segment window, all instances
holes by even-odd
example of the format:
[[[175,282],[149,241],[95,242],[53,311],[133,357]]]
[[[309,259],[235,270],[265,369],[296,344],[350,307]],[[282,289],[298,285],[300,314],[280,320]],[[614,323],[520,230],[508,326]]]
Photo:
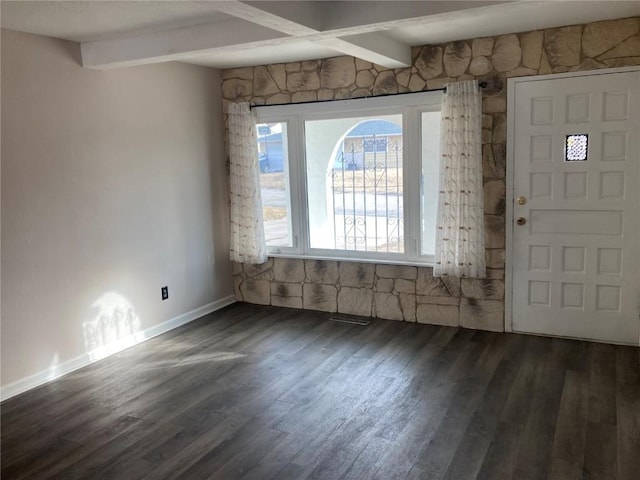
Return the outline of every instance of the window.
[[[257,107],[258,124],[257,131],[265,233],[270,254],[278,255],[380,261],[420,264],[431,263],[435,250],[435,227],[438,193],[440,118],[441,92],[427,92],[395,96],[300,105]]]
[[[364,151],[369,153],[376,152],[381,153],[386,151],[387,147],[387,136],[378,136],[377,139],[374,134],[373,136],[368,138],[364,137],[362,139],[362,143]]]
[[[588,134],[575,134],[573,135],[567,135],[565,142],[565,161],[587,161],[588,141]]]
[[[392,115],[305,121],[305,142],[307,205],[314,207],[308,209],[310,248],[369,252],[388,252],[403,253],[403,197],[402,114]],[[388,124],[397,130],[395,148],[378,150],[374,148],[368,149],[364,137],[350,134],[365,127],[375,131],[379,137]],[[333,159],[328,173],[326,166],[327,155]]]
[[[263,214],[266,242],[269,247],[292,247],[293,243],[291,223],[291,197],[289,192],[287,123],[278,122],[277,123],[261,124],[257,127],[258,152],[263,210]]]

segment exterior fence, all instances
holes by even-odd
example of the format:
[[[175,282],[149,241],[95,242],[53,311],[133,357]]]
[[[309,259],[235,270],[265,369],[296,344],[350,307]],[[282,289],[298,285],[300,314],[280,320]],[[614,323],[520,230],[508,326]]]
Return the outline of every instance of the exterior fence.
[[[330,175],[335,248],[348,250],[403,253],[403,226],[402,143],[382,141],[374,136],[370,138],[364,137],[360,143],[350,142],[346,150],[340,153],[334,163]]]

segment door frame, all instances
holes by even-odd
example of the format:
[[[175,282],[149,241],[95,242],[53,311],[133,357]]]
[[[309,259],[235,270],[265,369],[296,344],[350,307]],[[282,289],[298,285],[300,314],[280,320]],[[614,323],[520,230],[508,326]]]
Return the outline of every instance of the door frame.
[[[506,332],[512,332],[513,300],[513,264],[512,260],[513,246],[514,207],[513,203],[514,191],[515,155],[514,151],[515,143],[515,89],[517,84],[530,82],[551,80],[565,78],[602,75],[620,73],[640,71],[640,66],[623,67],[553,74],[528,76],[509,78],[507,82],[507,124],[506,147],[506,174],[505,178],[506,190],[505,197],[506,201],[505,224],[505,318],[504,328]]]

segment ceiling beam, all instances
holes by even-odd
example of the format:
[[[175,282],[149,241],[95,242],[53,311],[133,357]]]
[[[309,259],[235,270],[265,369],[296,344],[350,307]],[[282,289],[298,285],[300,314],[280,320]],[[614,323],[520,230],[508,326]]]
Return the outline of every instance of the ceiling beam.
[[[314,41],[313,37],[319,34],[327,37],[323,40],[314,40],[339,53],[356,57],[389,68],[399,68],[411,66],[411,47],[392,40],[378,33],[369,33],[362,35],[341,35],[339,39],[337,33],[320,29],[326,23],[326,17],[332,13],[331,2],[318,2],[312,1],[299,3],[276,1],[237,1],[225,2],[225,13],[239,17],[265,27],[275,29],[301,39],[307,36],[306,40]]]
[[[340,54],[350,55],[389,68],[403,68],[411,65],[411,47],[372,31],[363,33],[361,25],[354,29],[344,28],[332,32],[319,29],[325,20],[322,12],[327,12],[320,2],[308,2],[294,3],[273,1],[249,2],[235,0],[217,2],[216,7],[222,12],[235,18],[216,23],[179,28],[116,39],[81,43],[81,49],[83,66],[88,68],[105,69],[184,59],[186,57],[213,52],[218,49],[243,49],[261,45],[273,46],[302,41],[318,42]]]
[[[107,69],[177,60],[189,56],[206,53],[222,48],[242,48],[254,44],[281,38],[284,34],[266,28],[251,24],[239,19],[230,19],[221,22],[180,28],[110,40],[87,42],[80,44],[83,67],[95,69]]]
[[[255,24],[293,36],[302,36],[319,32],[322,27],[325,10],[321,9],[315,1],[293,2],[261,1],[248,1],[232,0],[217,2],[216,7],[219,11]]]
[[[360,0],[356,2],[327,0],[323,2],[325,17],[324,21],[327,30],[335,30],[345,28],[353,28],[365,25],[379,25],[388,28],[401,25],[406,22],[411,22],[433,16],[450,14],[454,12],[462,12],[469,9],[473,9],[500,4],[512,3],[514,0],[496,0],[492,1],[474,0],[431,0],[427,1],[403,0],[384,1],[372,0]],[[355,3],[358,8],[353,8]]]
[[[342,53],[389,68],[404,68],[410,66],[412,61],[410,47],[404,44],[387,37],[380,33],[367,33],[363,34],[324,40],[320,40],[319,43]]]

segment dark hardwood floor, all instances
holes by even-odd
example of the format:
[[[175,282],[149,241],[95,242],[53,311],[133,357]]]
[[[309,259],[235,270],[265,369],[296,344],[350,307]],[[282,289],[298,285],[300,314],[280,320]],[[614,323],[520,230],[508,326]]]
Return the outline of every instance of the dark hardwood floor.
[[[2,403],[1,479],[13,479],[333,479],[597,479],[638,480],[640,476],[640,352],[639,348],[376,320],[367,327],[331,322],[324,313],[237,304]]]

